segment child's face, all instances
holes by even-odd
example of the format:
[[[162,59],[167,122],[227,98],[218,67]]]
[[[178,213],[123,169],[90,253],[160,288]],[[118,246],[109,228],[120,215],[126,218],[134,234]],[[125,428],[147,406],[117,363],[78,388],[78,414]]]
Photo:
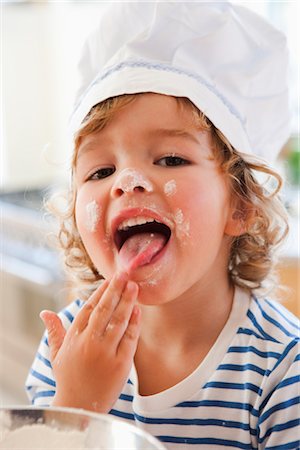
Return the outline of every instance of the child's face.
[[[191,109],[187,106],[181,107],[174,98],[156,94],[143,94],[115,114],[110,122],[100,132],[84,137],[79,149],[75,177],[77,187],[76,222],[84,245],[95,266],[104,277],[110,279],[116,271],[125,270],[130,273],[130,277],[140,284],[140,302],[145,303],[163,303],[180,296],[189,290],[217,283],[220,278],[227,281],[227,265],[230,240],[228,235],[234,234],[228,181],[214,160],[209,131],[201,131],[195,125]],[[120,226],[124,231],[117,231]],[[160,224],[150,223],[154,220]]]

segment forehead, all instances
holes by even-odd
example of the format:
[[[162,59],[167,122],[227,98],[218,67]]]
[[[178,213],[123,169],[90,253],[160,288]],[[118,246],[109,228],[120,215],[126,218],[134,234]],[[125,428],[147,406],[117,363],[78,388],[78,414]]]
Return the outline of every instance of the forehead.
[[[113,108],[109,111],[105,113],[105,125],[99,126],[100,130],[87,134],[81,138],[78,148],[79,154],[84,153],[93,148],[93,144],[100,140],[108,143],[116,139],[124,130],[128,135],[132,132],[136,137],[142,136],[148,139],[177,138],[195,139],[200,130],[200,122],[196,120],[195,110],[189,102],[184,99],[180,99],[165,95],[149,93],[134,96],[131,101]],[[100,107],[98,115],[104,115]],[[94,116],[94,120],[98,120]]]
[[[176,98],[172,96],[152,93],[138,94],[134,99],[134,100],[114,114],[114,121],[126,121],[130,123],[131,119],[139,128],[158,127],[164,124],[164,127],[169,126],[171,127],[175,125],[185,127],[191,127],[195,126],[194,113],[192,108],[192,104],[181,98]]]

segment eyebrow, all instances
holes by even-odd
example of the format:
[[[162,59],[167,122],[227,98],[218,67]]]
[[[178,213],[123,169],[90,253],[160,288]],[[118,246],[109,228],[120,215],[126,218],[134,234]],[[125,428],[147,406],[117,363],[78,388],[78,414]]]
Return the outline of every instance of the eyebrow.
[[[164,128],[160,128],[158,129],[154,129],[149,131],[148,134],[155,135],[163,137],[180,137],[191,140],[195,143],[199,144],[199,141],[196,136],[191,133],[185,129],[174,129]]]
[[[199,140],[191,133],[185,129],[179,129],[159,128],[147,130],[146,135],[161,137],[179,137],[187,139],[194,143],[199,144]],[[80,145],[77,155],[77,160],[84,154],[97,149],[98,147],[97,143],[89,142],[81,147]]]
[[[78,147],[76,160],[78,161],[79,158],[83,155],[90,152],[95,150],[98,148],[97,144],[93,142],[90,142],[88,143]]]

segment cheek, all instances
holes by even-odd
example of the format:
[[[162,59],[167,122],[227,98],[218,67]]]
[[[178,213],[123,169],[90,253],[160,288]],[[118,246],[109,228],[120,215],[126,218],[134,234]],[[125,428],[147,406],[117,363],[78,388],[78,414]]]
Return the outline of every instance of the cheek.
[[[173,213],[173,219],[176,226],[176,235],[178,239],[182,242],[185,242],[185,240],[190,238],[190,222],[189,215],[185,213],[182,209],[176,207],[174,215]]]
[[[77,228],[85,249],[97,270],[106,278],[112,275],[112,273],[109,269],[111,262],[111,243],[108,241],[103,224],[103,217],[104,213],[101,201],[97,196],[97,200],[90,195],[83,195],[83,192],[78,194],[75,209],[75,213]]]
[[[75,213],[76,221],[79,233],[83,239],[87,234],[92,234],[96,232],[101,221],[102,215],[102,208],[100,202],[94,199],[89,196],[84,196],[79,193],[76,200]]]
[[[184,183],[180,185],[177,182],[177,189],[173,196],[168,199],[173,205],[173,218],[176,225],[176,235],[184,244],[188,241],[197,241],[201,235],[205,239],[211,233],[216,233],[222,235],[225,226],[228,209],[227,190],[223,183],[201,183],[198,178],[186,184]]]
[[[195,223],[198,228],[202,232],[204,236],[216,239],[217,240],[222,238],[225,231],[225,228],[229,211],[229,202],[225,186],[221,183],[219,183],[207,190],[207,188],[195,195],[194,202],[191,206],[195,220]]]
[[[186,197],[187,193],[184,189],[179,182],[179,188],[178,190],[177,182],[173,179],[169,179],[163,186],[164,193],[167,198],[170,205],[172,205],[173,215],[172,213],[172,218],[176,226],[176,235],[179,240],[184,239],[189,237],[189,233],[190,227],[189,220],[187,220],[184,214],[182,207],[186,201]]]
[[[101,219],[102,210],[98,203],[94,200],[93,200],[86,204],[85,209],[85,223],[87,230],[87,231],[94,232],[96,231],[98,224]]]
[[[177,190],[177,184],[175,180],[173,178],[165,183],[163,187],[165,195],[168,197],[170,197],[176,194]]]

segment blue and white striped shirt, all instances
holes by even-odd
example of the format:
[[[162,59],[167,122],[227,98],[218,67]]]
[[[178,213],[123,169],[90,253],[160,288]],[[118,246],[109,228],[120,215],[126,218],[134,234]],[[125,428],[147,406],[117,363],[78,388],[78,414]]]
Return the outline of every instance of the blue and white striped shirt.
[[[225,447],[229,449],[257,449],[275,450],[300,449],[299,392],[299,321],[281,305],[273,301],[255,298],[237,287],[230,317],[209,353],[193,373],[176,385],[158,394],[147,396],[140,396],[138,392],[138,379],[133,366],[128,380],[110,414],[134,424],[155,436],[170,450],[212,449],[217,450]],[[46,334],[41,342],[26,383],[28,394],[34,404],[42,406],[50,405],[55,392],[55,383],[49,359],[49,349]],[[84,302],[77,300],[61,312],[60,315],[67,329]]]

